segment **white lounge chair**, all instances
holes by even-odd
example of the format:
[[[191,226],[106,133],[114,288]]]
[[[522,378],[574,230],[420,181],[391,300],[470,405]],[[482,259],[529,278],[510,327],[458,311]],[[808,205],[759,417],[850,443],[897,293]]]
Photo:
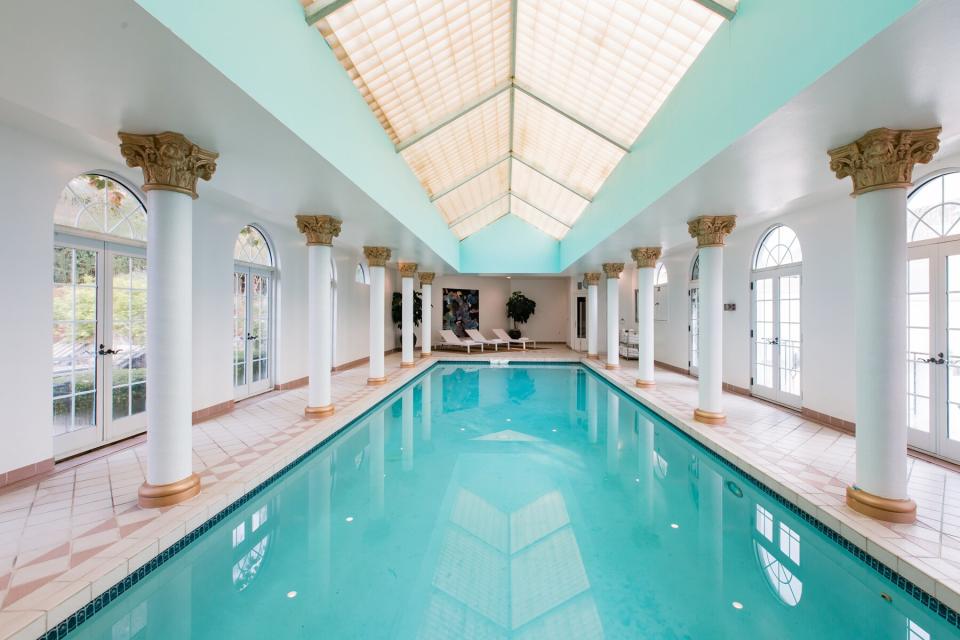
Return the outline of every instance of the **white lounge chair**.
[[[473,340],[460,339],[452,330],[441,330],[440,333],[442,342],[435,346],[447,348],[452,347],[465,348],[468,354],[469,354],[472,347],[480,347],[481,351],[483,351],[483,343],[477,342]]]
[[[500,345],[506,345],[509,351],[509,341],[500,338],[488,339],[483,336],[478,329],[467,329],[466,332],[472,340],[488,345],[493,345],[497,352]]]
[[[536,341],[526,337],[522,337],[518,339],[511,338],[505,330],[501,329],[493,329],[494,334],[499,338],[508,342],[508,344],[521,344],[526,351],[526,346],[529,341],[533,346],[536,347]]]

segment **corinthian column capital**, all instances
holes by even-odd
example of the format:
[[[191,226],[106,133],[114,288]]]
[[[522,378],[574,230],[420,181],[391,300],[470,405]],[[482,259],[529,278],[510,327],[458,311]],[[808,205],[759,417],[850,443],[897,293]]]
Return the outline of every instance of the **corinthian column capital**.
[[[698,248],[724,246],[725,238],[736,226],[736,215],[724,215],[722,216],[701,216],[687,222],[690,236],[696,239]]]
[[[658,259],[659,259],[663,250],[659,247],[638,247],[631,250],[631,256],[638,268],[654,268]]]
[[[435,272],[420,272],[418,274],[421,285],[431,285],[433,282],[435,276]]]
[[[830,158],[830,168],[840,180],[850,175],[854,184],[854,196],[880,189],[909,187],[912,182],[912,169],[916,163],[929,163],[939,148],[940,127],[919,130],[894,130],[883,128],[871,129],[856,141],[828,151]]]
[[[417,263],[400,262],[398,265],[399,270],[402,278],[412,278],[415,276],[417,269]]]
[[[328,215],[313,215],[297,214],[296,219],[298,230],[306,236],[308,246],[313,245],[323,245],[328,246],[332,245],[332,240],[340,234],[342,222],[341,220]]]
[[[384,267],[391,256],[391,250],[386,247],[363,246],[364,254],[370,267]]]
[[[624,269],[624,263],[603,263],[602,266],[603,271],[608,279],[618,279]]]
[[[215,172],[218,153],[200,148],[178,132],[167,132],[145,135],[119,132],[121,154],[129,167],[141,167],[144,177],[143,191],[166,190],[187,194],[195,199],[199,196],[196,191],[197,178],[210,180]]]
[[[598,285],[600,281],[601,275],[599,272],[588,272],[584,274],[584,280],[587,285]]]

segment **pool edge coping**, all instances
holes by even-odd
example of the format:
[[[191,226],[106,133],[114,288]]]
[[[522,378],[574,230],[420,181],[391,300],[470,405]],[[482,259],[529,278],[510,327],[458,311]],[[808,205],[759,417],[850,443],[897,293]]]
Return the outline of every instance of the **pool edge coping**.
[[[155,520],[0,611],[0,623],[12,619],[21,623],[9,632],[0,629],[0,640],[29,639],[51,640],[66,637],[89,618],[194,542],[197,538],[278,481],[294,467],[438,365],[451,362],[478,365],[491,363],[489,358],[472,359],[450,354],[418,360],[416,367],[395,372],[376,392],[293,437],[259,460],[236,471],[236,475],[247,471],[248,479],[228,477],[192,500],[168,509]],[[699,424],[666,407],[645,391],[625,384],[590,359],[546,356],[510,360],[509,364],[578,364],[668,422],[671,426],[794,513],[954,627],[960,628],[960,592],[922,568],[910,564],[910,556],[898,549],[885,548],[856,518],[838,509],[817,505],[764,469],[740,455],[710,433],[711,427]],[[896,560],[896,570],[875,556],[887,553]],[[916,583],[927,579],[935,586],[929,590]],[[32,598],[47,606],[29,607]],[[83,566],[79,576],[63,579]],[[952,608],[943,598],[951,598]]]

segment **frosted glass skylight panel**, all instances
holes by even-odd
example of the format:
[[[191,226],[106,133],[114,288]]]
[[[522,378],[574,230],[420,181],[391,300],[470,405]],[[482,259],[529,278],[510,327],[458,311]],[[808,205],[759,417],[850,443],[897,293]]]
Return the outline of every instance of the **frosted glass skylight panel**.
[[[454,224],[451,228],[458,239],[462,240],[490,224],[509,213],[510,197],[506,194],[493,203],[463,218],[461,222]]]
[[[541,210],[546,211],[566,224],[571,227],[589,203],[584,199],[575,193],[530,168],[521,162],[513,160],[511,191],[517,195]]]
[[[555,179],[590,197],[594,195],[625,154],[621,149],[520,91],[515,91],[514,153]]]
[[[516,59],[516,80],[543,99],[629,148],[722,23],[722,17],[693,0],[620,0],[616,2],[591,0],[521,0],[518,5]]]
[[[417,176],[427,193],[431,196],[453,186],[508,154],[509,150],[510,99],[508,90],[496,96],[402,151],[401,155]]]
[[[510,74],[511,8],[509,0],[353,0],[316,24],[395,144],[426,129],[507,80]]]
[[[508,169],[509,163],[505,160],[441,197],[434,202],[448,224],[466,214],[485,206],[501,195],[505,194],[509,190],[508,179]]]
[[[560,222],[520,199],[515,196],[511,196],[511,213],[540,230],[558,240],[562,239],[570,228]]]

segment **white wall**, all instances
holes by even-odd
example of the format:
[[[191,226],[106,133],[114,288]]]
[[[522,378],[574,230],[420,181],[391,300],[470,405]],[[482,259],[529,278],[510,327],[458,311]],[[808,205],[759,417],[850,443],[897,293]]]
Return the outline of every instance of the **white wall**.
[[[486,276],[443,275],[435,277],[432,288],[432,329],[434,333],[434,343],[439,342],[439,331],[443,329],[443,288],[475,289],[479,291],[479,321],[480,331],[488,338],[494,338],[493,329],[510,329],[506,315],[506,302],[511,292],[510,280],[504,277]]]

